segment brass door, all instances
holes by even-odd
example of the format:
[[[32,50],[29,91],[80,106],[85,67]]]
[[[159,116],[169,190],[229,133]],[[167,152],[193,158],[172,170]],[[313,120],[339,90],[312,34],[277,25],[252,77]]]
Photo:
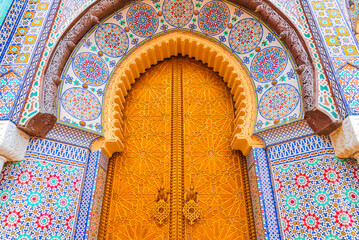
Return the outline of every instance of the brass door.
[[[234,112],[232,97],[222,78],[199,62],[187,58],[177,57],[156,65],[140,77],[133,86],[127,97],[124,112],[124,124],[123,128],[125,148],[123,152],[114,156],[110,161],[109,172],[102,214],[100,235],[101,239],[215,239],[254,239],[253,219],[248,192],[247,176],[244,159],[240,153],[229,149],[233,130]]]

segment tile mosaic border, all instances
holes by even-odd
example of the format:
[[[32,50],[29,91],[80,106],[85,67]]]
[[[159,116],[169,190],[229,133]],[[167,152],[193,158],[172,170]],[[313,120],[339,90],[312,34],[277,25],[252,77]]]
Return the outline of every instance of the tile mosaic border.
[[[267,158],[266,152],[264,148],[253,148],[250,154],[253,154],[253,158],[255,159],[255,164],[258,182],[258,188],[260,193],[260,197],[263,217],[264,217],[264,224],[266,231],[266,239],[282,239],[278,217],[276,204],[274,196],[274,192],[269,164]]]
[[[46,138],[49,139],[57,141],[62,142],[81,147],[90,148],[91,144],[98,138],[101,136],[87,132],[70,127],[60,124],[55,124],[54,128],[47,134]]]
[[[53,21],[56,15],[57,11],[59,5],[61,0],[54,0],[51,5],[51,9],[48,14],[48,15],[45,19],[42,30],[40,34],[41,36],[36,45],[35,46],[36,51],[33,51],[32,56],[25,75],[23,79],[23,84],[20,90],[20,92],[15,101],[14,107],[12,108],[8,118],[14,123],[18,125],[21,114],[23,108],[24,108],[29,90],[30,87],[37,68],[38,68],[38,63],[40,59],[43,50],[50,31],[53,24]]]
[[[78,208],[76,221],[74,230],[72,238],[76,239],[86,239],[88,232],[91,214],[91,208],[93,201],[92,201],[95,189],[95,182],[98,169],[100,155],[100,151],[94,151],[90,153],[87,167],[84,176],[83,185],[80,199],[80,203]]]
[[[309,0],[301,0],[304,12],[308,22],[319,53],[327,76],[329,80],[332,91],[340,114],[342,119],[345,119],[349,114],[347,106],[341,92],[333,70],[333,67],[331,62],[329,59],[327,50],[324,45],[322,41],[321,36],[319,32],[308,2]]]

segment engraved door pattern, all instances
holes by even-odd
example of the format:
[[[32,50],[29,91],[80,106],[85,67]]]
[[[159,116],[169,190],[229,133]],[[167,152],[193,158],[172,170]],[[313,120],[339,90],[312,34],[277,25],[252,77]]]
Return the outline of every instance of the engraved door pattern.
[[[244,158],[236,151],[230,150],[230,143],[233,131],[234,111],[232,97],[222,78],[201,63],[191,59],[179,57],[170,59],[151,68],[137,80],[129,92],[124,109],[124,122],[123,129],[125,148],[110,164],[113,168],[111,194],[105,200],[105,204],[109,204],[109,210],[105,217],[107,225],[103,226],[106,239],[228,239],[250,239],[250,229],[248,215],[251,210],[246,201],[244,180],[245,170]],[[184,215],[185,197],[192,184],[198,195],[197,200],[200,216],[192,225]],[[156,195],[162,184],[168,193],[168,217],[160,224],[156,217]]]

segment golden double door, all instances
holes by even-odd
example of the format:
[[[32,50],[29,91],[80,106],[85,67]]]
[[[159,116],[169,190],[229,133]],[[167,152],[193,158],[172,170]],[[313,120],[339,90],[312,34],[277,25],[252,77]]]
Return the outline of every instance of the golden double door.
[[[176,57],[161,63],[151,68],[136,81],[127,98],[124,110],[124,124],[123,129],[125,149],[110,160],[109,173],[107,184],[107,194],[104,200],[101,224],[100,238],[109,239],[143,239],[147,240],[162,239],[253,239],[254,228],[251,210],[245,161],[240,152],[229,149],[233,131],[234,113],[232,97],[222,78],[199,62],[188,58]]]

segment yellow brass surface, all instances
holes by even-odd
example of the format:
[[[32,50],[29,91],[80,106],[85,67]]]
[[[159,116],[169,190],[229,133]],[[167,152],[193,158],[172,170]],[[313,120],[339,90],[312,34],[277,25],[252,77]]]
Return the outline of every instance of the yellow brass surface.
[[[100,238],[109,239],[219,239],[254,239],[251,209],[246,178],[244,159],[239,152],[230,149],[234,125],[234,111],[232,97],[222,78],[199,62],[186,58],[172,58],[150,69],[136,81],[128,95],[124,110],[123,120],[124,151],[110,160],[110,174],[101,222]],[[168,191],[169,217],[159,223],[156,213],[159,209],[156,200],[157,193],[162,184]],[[198,193],[196,201],[192,200],[195,205],[185,204],[185,190],[191,188],[191,182]],[[184,212],[189,211],[192,206],[196,206],[196,220],[191,222],[186,219]]]

